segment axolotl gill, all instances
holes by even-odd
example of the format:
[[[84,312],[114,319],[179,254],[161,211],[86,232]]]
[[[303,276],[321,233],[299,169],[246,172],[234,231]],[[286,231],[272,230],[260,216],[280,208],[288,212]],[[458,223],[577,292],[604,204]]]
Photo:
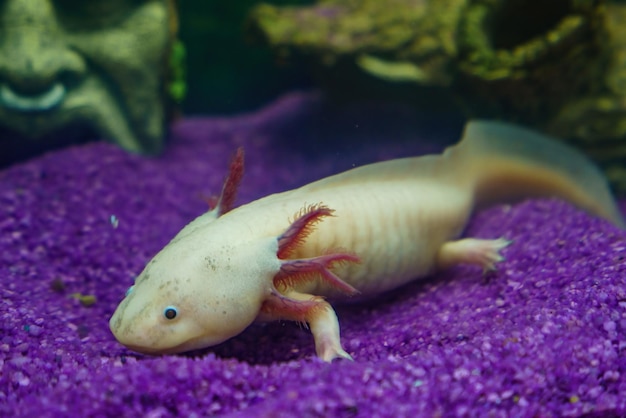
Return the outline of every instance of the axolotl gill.
[[[185,226],[145,267],[110,319],[110,329],[119,342],[134,351],[151,354],[177,353],[216,345],[239,334],[255,321],[291,320],[308,324],[313,335],[317,355],[326,361],[351,357],[341,346],[338,319],[329,302],[370,298],[453,265],[468,263],[492,270],[501,259],[500,250],[510,243],[507,239],[479,239],[461,236],[472,212],[486,205],[532,197],[560,197],[622,228],[624,223],[603,175],[584,155],[553,139],[524,128],[499,122],[470,121],[465,128],[462,140],[441,154],[398,159],[362,166],[289,191],[271,195],[233,209],[236,191],[243,173],[243,152],[239,150],[232,162],[217,205]]]

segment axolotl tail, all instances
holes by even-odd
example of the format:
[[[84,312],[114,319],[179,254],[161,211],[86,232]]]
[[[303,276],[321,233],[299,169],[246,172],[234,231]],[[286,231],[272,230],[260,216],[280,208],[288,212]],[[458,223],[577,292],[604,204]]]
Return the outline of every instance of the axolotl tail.
[[[513,201],[529,197],[560,197],[595,215],[607,219],[621,228],[625,226],[623,218],[611,193],[606,179],[599,169],[582,153],[553,138],[525,128],[501,122],[475,120],[466,125],[462,140],[456,145],[447,149],[444,156],[462,166],[465,173],[473,173],[469,178],[475,185],[475,204],[479,207],[498,202]]]

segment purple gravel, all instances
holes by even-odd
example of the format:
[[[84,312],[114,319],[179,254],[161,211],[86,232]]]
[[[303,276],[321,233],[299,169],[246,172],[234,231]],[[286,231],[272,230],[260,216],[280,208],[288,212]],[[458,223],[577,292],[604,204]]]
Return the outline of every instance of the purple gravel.
[[[415,115],[404,108],[372,106],[366,112],[326,109],[318,97],[295,93],[254,114],[233,118],[187,119],[174,128],[172,142],[164,156],[152,159],[129,155],[106,143],[96,143],[52,153],[0,172],[0,415],[20,417],[91,416],[197,417],[204,416],[482,416],[626,416],[626,235],[606,222],[592,218],[565,203],[554,200],[533,200],[511,206],[498,206],[477,214],[468,228],[468,236],[513,238],[497,271],[485,277],[475,268],[457,268],[383,296],[379,301],[338,307],[344,346],[356,360],[324,364],[313,356],[312,336],[291,322],[255,326],[223,345],[189,355],[156,358],[134,354],[117,344],[108,330],[108,319],[128,286],[146,263],[183,225],[206,209],[203,198],[219,191],[230,154],[241,144],[247,151],[247,170],[239,200],[243,202],[367,162],[436,148],[426,145],[439,136],[455,140],[459,127],[432,122],[432,135],[415,133]],[[93,306],[83,306],[73,293],[97,296]]]

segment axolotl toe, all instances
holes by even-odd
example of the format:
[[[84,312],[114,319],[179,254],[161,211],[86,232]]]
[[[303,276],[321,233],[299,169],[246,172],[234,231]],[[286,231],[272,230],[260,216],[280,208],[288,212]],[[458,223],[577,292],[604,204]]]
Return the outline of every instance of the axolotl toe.
[[[560,197],[623,228],[623,220],[602,174],[585,156],[555,140],[523,128],[498,122],[474,121],[467,124],[462,141],[440,154],[393,160],[359,167],[292,190],[269,196],[233,209],[235,194],[243,173],[243,151],[236,154],[216,206],[187,225],[147,264],[111,318],[110,327],[117,340],[132,350],[153,354],[177,353],[215,345],[237,335],[255,321],[291,320],[307,323],[313,333],[317,355],[328,362],[336,358],[352,358],[341,346],[338,319],[328,300],[370,298],[453,265],[467,262],[490,270],[502,259],[499,251],[511,242],[503,238],[489,239],[460,238],[472,211],[487,204],[537,196]]]

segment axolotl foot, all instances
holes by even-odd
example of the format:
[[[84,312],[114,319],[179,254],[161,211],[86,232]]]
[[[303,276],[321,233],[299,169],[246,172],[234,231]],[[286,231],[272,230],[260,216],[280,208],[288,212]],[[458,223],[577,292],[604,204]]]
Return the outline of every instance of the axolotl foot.
[[[288,259],[292,252],[312,232],[314,225],[324,217],[332,215],[332,209],[319,205],[313,205],[303,210],[289,227],[278,239],[278,257],[281,261],[281,268],[274,278],[273,282],[274,288],[270,296],[265,300],[261,310],[264,317],[271,320],[291,320],[308,324],[315,340],[316,353],[322,360],[330,362],[337,358],[353,359],[343,348],[340,341],[340,332],[337,316],[332,306],[321,297],[299,292],[294,289],[300,282],[318,278],[327,284],[350,296],[359,292],[356,289],[334,274],[331,269],[335,263],[358,262],[359,258],[354,254],[339,251],[305,259]]]

